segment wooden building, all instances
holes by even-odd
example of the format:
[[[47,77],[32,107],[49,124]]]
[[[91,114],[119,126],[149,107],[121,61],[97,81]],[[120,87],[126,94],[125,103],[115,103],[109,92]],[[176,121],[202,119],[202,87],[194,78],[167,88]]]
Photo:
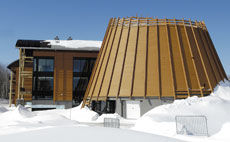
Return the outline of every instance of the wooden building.
[[[158,105],[171,102],[176,99],[183,99],[192,96],[197,96],[202,97],[210,94],[218,83],[222,80],[227,79],[225,72],[216,51],[204,22],[194,22],[190,20],[162,19],[158,19],[138,17],[130,17],[128,18],[112,18],[109,23],[101,49],[84,98],[84,104],[91,104],[94,109],[100,111],[117,112],[123,116],[129,118],[138,118],[147,111]]]
[[[11,78],[10,101],[14,104],[22,103],[31,104],[33,110],[39,109],[62,108],[69,108],[80,104],[83,98],[88,82],[90,76],[98,53],[101,46],[101,41],[72,40],[18,40],[16,44],[16,48],[18,48],[20,53],[20,58],[16,61],[7,66],[12,71]]]

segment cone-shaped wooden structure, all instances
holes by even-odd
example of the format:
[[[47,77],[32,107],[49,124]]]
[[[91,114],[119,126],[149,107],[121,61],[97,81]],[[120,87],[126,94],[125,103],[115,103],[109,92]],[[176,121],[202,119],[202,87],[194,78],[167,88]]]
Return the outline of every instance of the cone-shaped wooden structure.
[[[91,77],[84,99],[84,103],[88,100],[105,100],[112,97],[118,98],[119,97],[166,97],[183,98],[194,95],[201,96],[208,95],[218,83],[220,81],[227,77],[210,37],[204,22],[194,22],[189,20],[163,19],[144,18],[136,17],[118,19],[112,18],[109,23],[100,52]]]

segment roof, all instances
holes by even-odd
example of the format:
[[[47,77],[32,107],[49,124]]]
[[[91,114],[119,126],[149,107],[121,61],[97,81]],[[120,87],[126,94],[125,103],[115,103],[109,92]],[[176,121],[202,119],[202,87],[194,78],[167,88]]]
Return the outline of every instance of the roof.
[[[19,67],[19,59],[18,59],[14,61],[7,66],[7,68],[11,70],[13,68]],[[25,63],[25,67],[33,67],[33,63],[27,63],[29,62]]]
[[[8,69],[11,69],[13,67],[18,67],[19,65],[19,60],[16,60],[14,61],[7,66]]]
[[[99,51],[102,43],[101,41],[85,40],[18,40],[16,44],[16,48],[34,49],[51,50],[69,50],[86,51]]]

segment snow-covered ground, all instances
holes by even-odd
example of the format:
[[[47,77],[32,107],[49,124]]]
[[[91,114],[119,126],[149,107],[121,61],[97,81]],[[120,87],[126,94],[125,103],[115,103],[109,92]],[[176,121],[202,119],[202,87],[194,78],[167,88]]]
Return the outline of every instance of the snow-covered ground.
[[[196,97],[192,97],[182,100],[176,100],[174,103],[157,107],[148,112],[138,120],[128,120],[123,118],[117,114],[109,114],[100,116],[86,107],[80,110],[80,106],[71,109],[61,110],[52,110],[31,112],[21,106],[8,108],[8,101],[4,100],[0,100],[0,140],[5,142],[22,141],[54,141],[58,142],[65,141],[108,141],[112,142],[123,141],[155,141],[159,142],[180,141],[211,141],[215,142],[223,141],[230,142],[230,137],[229,133],[230,129],[230,83],[226,81],[215,88],[215,91],[209,96],[201,98]],[[206,115],[208,122],[209,137],[201,136],[196,136],[176,135],[175,115]],[[105,117],[110,117],[119,118],[121,123],[121,129],[109,128],[103,128],[103,121]]]
[[[145,114],[137,121],[135,127],[132,129],[139,131],[155,134],[176,138],[188,141],[224,141],[229,142],[230,140],[230,99],[230,83],[226,80],[225,83],[221,82],[215,89],[213,93],[209,96],[201,98],[195,97],[197,96],[186,98],[188,99],[174,101],[174,103],[157,107],[151,110]],[[202,115],[206,116],[207,120],[209,137],[201,137],[187,136],[177,135],[176,132],[175,115]]]

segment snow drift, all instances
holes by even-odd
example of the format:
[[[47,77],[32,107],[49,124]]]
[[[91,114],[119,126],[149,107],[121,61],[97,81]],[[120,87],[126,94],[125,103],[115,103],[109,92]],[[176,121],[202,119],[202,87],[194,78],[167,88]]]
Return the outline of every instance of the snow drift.
[[[97,113],[91,110],[87,107],[85,105],[85,107],[81,109],[82,103],[80,105],[76,107],[71,109],[71,120],[75,120],[81,122],[89,122],[97,120],[99,116]]]
[[[49,128],[40,130],[36,130],[24,133],[19,133],[11,134],[3,136],[0,137],[2,142],[13,142],[23,140],[23,142],[45,142],[50,141],[61,142],[65,141],[72,142],[125,142],[138,142],[142,141],[147,142],[181,142],[183,141],[179,140],[162,136],[155,135],[138,132],[126,130],[109,128],[91,127],[80,127],[68,126],[70,127],[65,127]]]
[[[215,90],[210,96],[199,98],[195,96],[182,100],[176,100],[171,104],[163,105],[155,108],[151,110],[142,116],[137,122],[134,128],[136,130],[141,131],[168,136],[173,136],[176,134],[175,115],[203,115],[207,117],[209,135],[213,135],[219,133],[218,136],[226,132],[222,131],[229,131],[229,129],[226,129],[225,125],[229,126],[230,120],[230,81],[220,82],[220,84],[213,90]]]
[[[0,114],[5,112],[8,111],[5,107],[1,107],[0,105]]]

